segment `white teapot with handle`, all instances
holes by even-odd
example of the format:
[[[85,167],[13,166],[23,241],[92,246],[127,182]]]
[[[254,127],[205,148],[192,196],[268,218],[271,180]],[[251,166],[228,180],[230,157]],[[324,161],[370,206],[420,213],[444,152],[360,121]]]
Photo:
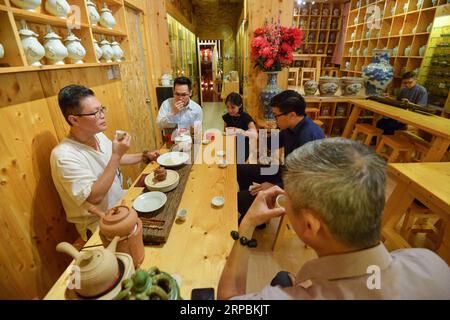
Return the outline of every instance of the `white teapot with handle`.
[[[81,45],[81,40],[74,35],[71,31],[69,31],[68,36],[64,40],[66,47],[68,51],[68,56],[73,64],[83,64],[83,60],[82,59],[86,56],[86,52],[85,48]]]
[[[70,6],[67,2],[66,0],[46,0],[45,6],[45,10],[49,12],[51,14],[58,17],[62,18],[66,18],[69,14],[71,10]]]
[[[11,0],[12,3],[18,7],[29,11],[35,11],[36,8],[41,5],[41,0]]]
[[[87,5],[88,13],[91,25],[96,25],[100,20],[100,15],[97,10],[95,3],[94,4],[91,0],[87,0]]]
[[[37,34],[31,30],[29,30],[26,24],[25,20],[21,20],[22,28],[18,31],[21,38],[21,42],[28,64],[32,66],[41,66],[40,60],[45,56],[45,49],[38,40],[38,34]]]
[[[116,22],[116,21],[113,15],[112,16],[112,12],[107,6],[105,2],[101,11],[102,12],[100,20],[100,24],[105,27],[109,29],[111,29],[115,26]]]
[[[47,33],[44,37],[45,41],[44,47],[46,52],[45,55],[53,65],[60,65],[65,64],[63,60],[68,56],[68,51],[61,41],[61,37],[53,31],[53,29],[49,26],[51,25],[47,25]]]

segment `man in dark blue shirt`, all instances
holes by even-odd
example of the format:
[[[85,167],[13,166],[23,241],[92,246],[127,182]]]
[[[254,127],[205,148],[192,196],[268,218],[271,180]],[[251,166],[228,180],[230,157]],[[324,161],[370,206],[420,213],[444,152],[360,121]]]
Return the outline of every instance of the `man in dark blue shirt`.
[[[278,140],[279,144],[279,148],[284,148],[284,156],[286,157],[294,150],[310,141],[326,138],[322,129],[318,126],[305,114],[306,104],[304,99],[298,92],[291,90],[286,90],[272,98],[271,103],[272,111],[276,120],[278,128],[280,129],[279,134],[272,134],[270,140]],[[269,166],[265,165],[237,164],[237,174],[240,191],[238,193],[238,210],[241,215],[241,219],[248,209],[259,191],[265,190],[276,184],[283,188],[281,176],[281,170],[279,166],[272,166],[272,170],[267,170]],[[253,182],[258,183],[250,192],[248,189]],[[269,140],[269,148],[271,144]],[[266,174],[270,172],[273,174]]]

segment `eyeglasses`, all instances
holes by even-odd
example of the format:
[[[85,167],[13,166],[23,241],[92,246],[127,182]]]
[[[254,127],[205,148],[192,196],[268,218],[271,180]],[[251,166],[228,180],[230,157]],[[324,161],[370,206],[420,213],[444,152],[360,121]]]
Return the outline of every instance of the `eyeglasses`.
[[[285,115],[291,112],[294,112],[292,111],[287,111],[289,112],[285,112],[277,115],[274,114],[275,119],[278,119],[278,117]]]
[[[78,114],[75,116],[95,116],[96,119],[100,119],[100,113],[104,115],[107,113],[107,108],[105,106],[101,106],[101,108],[96,111],[97,112],[86,114]]]
[[[178,97],[185,97],[190,96],[190,93],[179,93],[175,92],[174,95]]]

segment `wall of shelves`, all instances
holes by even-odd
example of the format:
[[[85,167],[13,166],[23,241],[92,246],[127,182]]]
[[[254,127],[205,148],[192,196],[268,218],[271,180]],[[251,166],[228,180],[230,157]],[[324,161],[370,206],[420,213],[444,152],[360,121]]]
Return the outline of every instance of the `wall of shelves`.
[[[339,32],[342,27],[342,17],[343,3],[308,3],[300,6],[295,4],[294,10],[293,25],[302,29],[304,33],[301,46],[297,53],[327,54],[326,58],[322,60],[322,68],[331,67],[333,66],[331,61],[334,51],[339,40]]]
[[[341,66],[341,75],[346,76],[361,76],[363,67],[371,63],[372,57],[372,50],[386,48],[391,49],[391,64],[394,68],[394,79],[389,89],[390,94],[396,88],[400,87],[402,74],[407,71],[414,71],[419,73],[423,58],[423,53],[420,48],[425,47],[428,41],[437,8],[447,3],[447,0],[424,0],[422,7],[417,7],[417,0],[351,0],[351,7],[348,20]]]
[[[0,0],[0,42],[3,46],[5,50],[5,55],[0,60],[0,73],[47,70],[113,65],[119,64],[120,62],[105,63],[96,59],[93,42],[93,38],[100,42],[103,37],[111,43],[113,35],[124,52],[124,62],[129,54],[129,47],[125,17],[125,9],[123,0],[107,0],[101,1],[93,0],[100,15],[103,4],[104,2],[111,11],[116,21],[116,25],[112,29],[106,28],[98,24],[91,24],[88,14],[86,0],[68,0],[67,2],[76,9],[71,12],[67,18],[62,18],[54,16],[45,10],[45,0],[33,12],[16,7],[13,3],[8,0]],[[68,32],[68,26],[72,27],[72,32],[81,39],[81,43],[86,50],[86,55],[83,59],[84,64],[72,64],[69,58],[64,59],[65,65],[51,65],[44,56],[40,61],[43,66],[30,66],[23,51],[20,37],[18,32],[21,27],[20,20],[25,20],[29,29],[37,33],[39,42],[44,46],[44,37],[47,32],[46,26],[50,25],[55,32],[64,40]]]

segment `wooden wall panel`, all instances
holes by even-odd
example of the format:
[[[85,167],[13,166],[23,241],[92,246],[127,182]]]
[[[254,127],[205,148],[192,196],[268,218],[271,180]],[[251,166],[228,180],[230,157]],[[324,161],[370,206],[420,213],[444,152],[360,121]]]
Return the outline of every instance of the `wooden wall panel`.
[[[294,0],[280,0],[276,1],[270,0],[262,0],[258,1],[248,1],[248,7],[249,25],[248,29],[249,35],[249,40],[248,44],[249,48],[249,52],[251,52],[251,41],[253,37],[253,33],[256,28],[261,27],[264,23],[265,19],[277,19],[280,14],[281,20],[281,24],[284,26],[291,26],[293,19],[293,12]],[[250,66],[247,81],[247,110],[254,119],[262,116],[262,111],[259,99],[259,95],[261,91],[267,84],[267,75],[257,69],[253,68],[253,64],[250,55],[247,59]],[[278,76],[278,85],[283,89],[287,89],[287,81],[288,73],[285,68]]]
[[[74,241],[77,236],[74,226],[66,222],[65,215],[57,193],[51,178],[49,156],[52,149],[58,142],[57,137],[37,73],[20,73],[17,74],[0,75],[0,117],[1,121],[0,132],[0,187],[0,224],[2,228],[0,235],[0,299],[28,299],[42,297],[55,280],[67,266],[70,260],[65,257],[55,258],[55,246],[61,241]]]

